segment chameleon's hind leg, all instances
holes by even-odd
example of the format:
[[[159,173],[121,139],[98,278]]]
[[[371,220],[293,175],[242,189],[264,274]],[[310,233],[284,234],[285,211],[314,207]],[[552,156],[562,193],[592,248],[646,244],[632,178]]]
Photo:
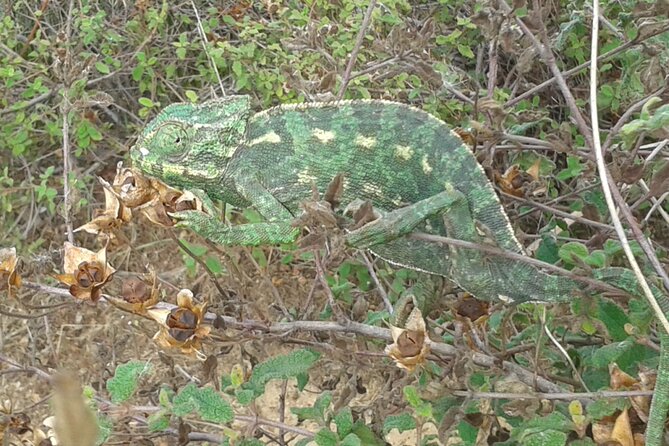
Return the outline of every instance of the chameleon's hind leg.
[[[384,215],[380,218],[346,235],[345,240],[349,246],[361,249],[371,248],[377,245],[381,245],[411,233],[418,226],[430,218],[439,214],[444,216],[453,226],[453,230],[449,230],[449,235],[456,238],[473,241],[478,239],[466,197],[448,183],[443,192],[405,207],[395,210]]]
[[[481,299],[496,300],[500,293],[495,286],[495,280],[485,266],[484,257],[480,251],[460,248],[405,237],[430,218],[440,216],[443,220],[449,237],[472,242],[481,243],[482,237],[478,232],[466,198],[463,194],[447,184],[444,191],[414,204],[388,213],[376,220],[346,235],[346,243],[357,248],[369,248],[381,257],[399,265],[449,278],[463,288]]]

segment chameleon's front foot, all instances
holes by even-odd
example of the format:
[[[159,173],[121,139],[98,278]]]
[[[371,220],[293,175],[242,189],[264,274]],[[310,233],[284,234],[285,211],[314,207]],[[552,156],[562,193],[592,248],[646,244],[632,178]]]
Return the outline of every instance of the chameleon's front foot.
[[[169,215],[175,222],[175,226],[181,228],[188,228],[205,237],[215,228],[222,224],[215,216],[217,212],[211,199],[201,189],[189,190],[202,204],[202,210],[186,210],[169,213]]]
[[[175,227],[182,228],[187,228],[206,238],[210,238],[209,236],[214,231],[221,226],[221,222],[217,219],[201,211],[187,210],[189,211],[181,211],[169,214],[172,219],[175,220]]]

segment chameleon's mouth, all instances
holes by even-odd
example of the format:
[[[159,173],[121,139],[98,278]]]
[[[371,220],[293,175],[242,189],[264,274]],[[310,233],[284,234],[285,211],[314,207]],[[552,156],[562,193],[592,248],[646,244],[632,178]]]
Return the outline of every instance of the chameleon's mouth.
[[[140,145],[136,145],[130,148],[130,156],[132,163],[133,167],[137,168],[143,171],[152,176],[160,173],[160,165],[154,161],[149,158],[149,151],[144,147]]]

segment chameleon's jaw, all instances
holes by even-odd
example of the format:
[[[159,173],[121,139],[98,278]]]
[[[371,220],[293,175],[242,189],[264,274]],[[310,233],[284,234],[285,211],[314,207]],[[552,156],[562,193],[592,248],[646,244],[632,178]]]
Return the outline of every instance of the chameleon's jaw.
[[[194,184],[203,184],[218,180],[220,174],[215,167],[204,169],[198,169],[190,166],[187,157],[178,162],[171,162],[164,156],[158,156],[153,154],[145,147],[141,145],[136,145],[130,149],[130,156],[132,161],[133,167],[143,172],[148,176],[156,178],[174,187],[188,187]]]
[[[150,157],[150,151],[141,145],[136,145],[130,148],[130,156],[133,167],[145,173],[146,175],[164,180],[164,164],[162,164],[157,160]]]

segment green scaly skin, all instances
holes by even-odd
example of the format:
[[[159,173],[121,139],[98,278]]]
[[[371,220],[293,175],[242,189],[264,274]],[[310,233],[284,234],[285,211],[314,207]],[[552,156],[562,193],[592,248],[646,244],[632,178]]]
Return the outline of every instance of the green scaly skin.
[[[479,243],[491,241],[501,249],[521,253],[522,249],[492,186],[469,149],[445,123],[418,109],[406,105],[379,100],[283,105],[253,115],[247,96],[233,96],[200,104],[172,104],[147,125],[131,152],[134,165],[149,175],[159,178],[172,186],[202,191],[209,197],[240,207],[254,207],[267,221],[263,223],[228,226],[213,216],[194,211],[175,213],[180,226],[188,227],[213,242],[226,245],[259,245],[293,242],[300,232],[291,224],[300,213],[299,203],[313,199],[313,185],[323,192],[337,174],[344,174],[342,204],[368,199],[383,217],[347,235],[346,242],[351,247],[370,250],[393,264],[448,278],[480,299],[518,303],[530,301],[550,302],[567,301],[582,293],[583,287],[579,282],[545,273],[526,263],[487,256],[478,251],[441,245],[405,237],[412,232],[418,231]],[[596,278],[636,295],[641,295],[631,271],[615,268],[596,270]],[[648,430],[661,433],[668,400],[669,377],[660,377]],[[656,288],[656,296],[665,312],[669,315],[669,300]],[[669,362],[663,336],[661,364]]]

